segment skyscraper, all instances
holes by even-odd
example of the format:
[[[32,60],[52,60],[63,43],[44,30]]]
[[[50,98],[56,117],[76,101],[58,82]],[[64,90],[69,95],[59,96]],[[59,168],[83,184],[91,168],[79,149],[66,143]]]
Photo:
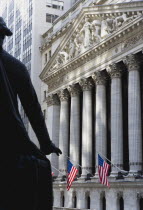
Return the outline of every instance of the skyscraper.
[[[1,0],[0,5],[0,16],[2,16],[13,33],[13,36],[9,37],[6,37],[4,44],[4,49],[6,49],[10,54],[14,56],[25,64],[30,75],[37,94],[40,101],[40,95],[41,91],[40,90],[41,82],[39,76],[41,69],[41,55],[39,49],[41,45],[41,35],[51,27],[53,22],[67,10],[75,2],[70,1],[60,0],[39,0],[41,1],[33,0]],[[23,110],[20,104],[20,109],[22,118],[32,140],[37,141]]]

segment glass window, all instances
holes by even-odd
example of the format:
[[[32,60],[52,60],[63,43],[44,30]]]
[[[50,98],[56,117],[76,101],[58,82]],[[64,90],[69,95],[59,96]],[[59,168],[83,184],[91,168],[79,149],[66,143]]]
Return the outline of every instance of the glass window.
[[[51,49],[49,52],[49,58],[51,58]]]
[[[46,98],[46,89],[44,92],[44,101]]]
[[[59,16],[51,14],[46,14],[46,22],[52,23],[56,20],[54,19],[57,19]]]
[[[43,110],[44,119],[46,119],[46,110]]]
[[[52,19],[51,14],[46,14],[46,22],[52,23]]]
[[[58,0],[47,0],[46,5],[47,7],[51,7],[55,9],[62,10],[64,9],[64,2],[61,0],[62,1]]]
[[[45,53],[45,63],[47,63],[47,53]]]

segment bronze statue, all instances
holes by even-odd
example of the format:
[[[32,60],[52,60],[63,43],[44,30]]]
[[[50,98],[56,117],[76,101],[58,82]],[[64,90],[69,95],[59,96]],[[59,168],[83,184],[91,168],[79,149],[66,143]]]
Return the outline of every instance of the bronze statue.
[[[52,210],[52,182],[50,161],[45,156],[54,152],[58,155],[62,154],[61,150],[54,145],[50,139],[45,123],[45,122],[37,96],[32,84],[29,74],[25,66],[18,60],[6,52],[2,47],[5,36],[11,36],[12,32],[7,27],[3,19],[0,16],[0,139],[1,143],[0,150],[0,188],[1,192],[0,201],[0,210]],[[29,120],[38,139],[40,145],[40,149],[31,141],[26,130],[18,110],[17,96],[18,96]]]

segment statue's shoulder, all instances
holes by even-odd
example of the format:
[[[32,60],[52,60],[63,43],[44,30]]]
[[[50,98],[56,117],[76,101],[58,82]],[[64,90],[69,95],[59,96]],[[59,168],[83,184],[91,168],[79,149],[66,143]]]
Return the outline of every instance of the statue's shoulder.
[[[4,49],[2,54],[3,60],[6,64],[7,65],[11,68],[15,69],[16,70],[20,70],[18,71],[25,70],[26,69],[25,65],[19,60],[17,59],[6,51]]]

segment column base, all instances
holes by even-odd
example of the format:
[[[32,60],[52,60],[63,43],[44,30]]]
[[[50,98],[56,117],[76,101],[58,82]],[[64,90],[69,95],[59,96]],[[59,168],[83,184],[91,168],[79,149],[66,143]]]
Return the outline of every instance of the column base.
[[[92,176],[93,178],[92,174],[85,174],[81,175],[81,177],[77,180],[85,180],[86,181],[91,180]]]
[[[135,175],[137,175],[137,171],[133,170],[130,170],[129,173],[130,174],[127,176],[132,177]]]
[[[110,177],[114,177],[118,176],[118,171],[113,171],[112,173],[111,171]]]
[[[98,172],[96,172],[94,177],[97,178],[99,178],[99,176]]]
[[[63,175],[59,175],[56,179],[57,181],[61,181],[62,182],[66,181],[66,175],[61,176]]]
[[[143,172],[141,171],[130,170],[129,173],[128,177],[129,176],[130,177],[134,177],[136,179],[141,179],[139,178],[143,179]]]

